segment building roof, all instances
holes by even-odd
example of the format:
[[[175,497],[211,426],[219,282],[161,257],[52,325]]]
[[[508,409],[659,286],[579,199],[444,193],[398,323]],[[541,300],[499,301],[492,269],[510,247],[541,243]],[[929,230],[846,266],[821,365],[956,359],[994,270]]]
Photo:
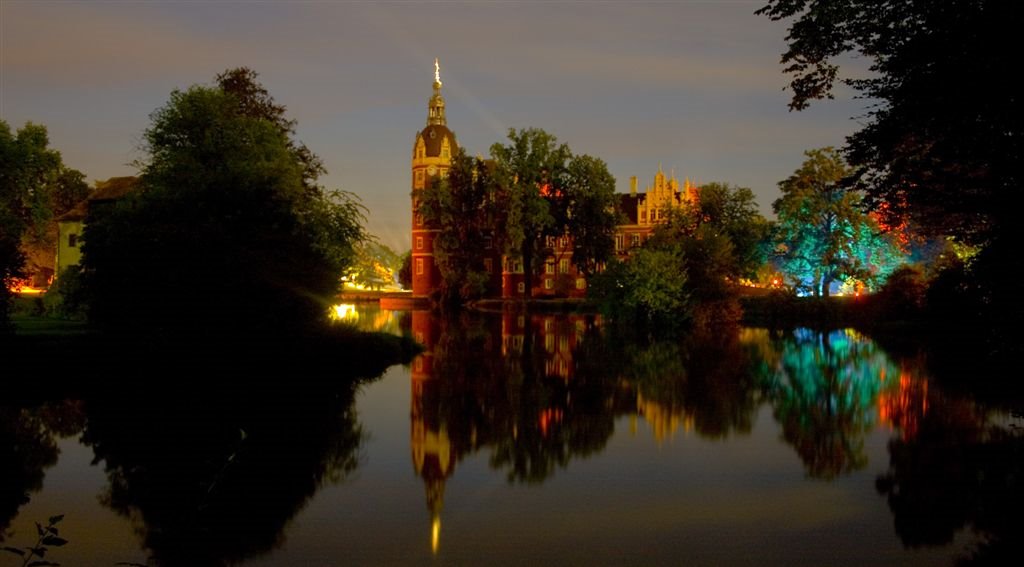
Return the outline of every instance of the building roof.
[[[78,203],[70,210],[54,219],[59,222],[84,221],[87,217],[90,203],[103,203],[115,201],[136,188],[139,181],[138,177],[128,176],[111,178],[105,181],[96,181],[96,188],[89,196]]]
[[[445,125],[435,124],[431,124],[424,128],[417,136],[423,138],[426,149],[426,157],[437,157],[441,155],[442,140],[448,136],[452,155],[456,154],[458,147],[454,133],[449,130]]]
[[[139,178],[132,176],[125,177],[114,177],[104,181],[96,181],[96,189],[88,199],[91,202],[112,201],[118,199],[134,189],[138,186]]]
[[[84,199],[79,202],[71,209],[55,219],[58,222],[82,221],[86,218],[88,210],[88,199]]]

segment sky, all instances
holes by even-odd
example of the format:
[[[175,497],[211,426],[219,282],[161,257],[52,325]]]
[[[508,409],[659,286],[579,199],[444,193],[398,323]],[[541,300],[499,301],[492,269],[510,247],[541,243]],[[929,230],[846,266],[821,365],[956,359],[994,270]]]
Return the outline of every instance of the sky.
[[[766,216],[779,193],[776,184],[798,168],[807,149],[839,145],[858,128],[867,103],[837,88],[836,100],[815,104],[803,112],[788,112],[787,79],[778,60],[785,49],[786,25],[754,14],[761,1],[593,2],[514,2],[171,1],[0,0],[0,117],[15,129],[30,121],[48,126],[51,146],[61,152],[65,163],[95,181],[138,172],[130,163],[146,156],[138,149],[151,112],[167,103],[171,90],[211,83],[218,72],[243,65],[256,70],[268,91],[298,122],[297,137],[322,158],[329,172],[322,180],[327,187],[356,193],[367,209],[367,228],[399,253],[410,248],[410,164],[414,135],[425,126],[436,56],[440,63],[449,127],[471,155],[487,155],[492,144],[505,140],[509,128],[542,127],[574,151],[604,159],[622,192],[629,192],[630,176],[637,176],[641,190],[652,182],[658,167],[698,183],[716,181],[752,188]]]

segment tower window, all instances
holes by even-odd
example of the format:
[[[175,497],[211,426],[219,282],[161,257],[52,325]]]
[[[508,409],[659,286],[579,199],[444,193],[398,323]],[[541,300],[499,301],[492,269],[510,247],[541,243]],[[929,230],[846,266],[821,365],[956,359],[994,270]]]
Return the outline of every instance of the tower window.
[[[424,263],[422,258],[417,258],[415,261],[415,265],[416,275],[423,275],[424,271]]]
[[[419,237],[416,237],[416,249],[420,251],[423,247],[423,239],[421,236],[417,236]]]

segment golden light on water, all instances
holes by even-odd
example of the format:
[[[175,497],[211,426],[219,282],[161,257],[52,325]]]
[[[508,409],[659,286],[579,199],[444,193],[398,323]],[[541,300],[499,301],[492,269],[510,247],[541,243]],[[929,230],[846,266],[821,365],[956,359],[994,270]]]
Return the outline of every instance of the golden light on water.
[[[360,318],[355,304],[347,303],[337,304],[332,306],[330,312],[330,319],[337,321],[342,321],[355,322]]]
[[[441,524],[440,517],[436,517],[432,520],[431,533],[431,545],[432,553],[436,554],[439,549],[439,543]]]

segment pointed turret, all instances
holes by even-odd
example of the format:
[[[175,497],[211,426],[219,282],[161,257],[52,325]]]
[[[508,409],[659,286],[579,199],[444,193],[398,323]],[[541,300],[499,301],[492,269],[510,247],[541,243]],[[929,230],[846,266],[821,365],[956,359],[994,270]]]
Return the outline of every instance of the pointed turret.
[[[439,125],[446,126],[445,107],[445,103],[441,91],[442,84],[439,73],[439,61],[435,57],[435,68],[433,88],[434,93],[429,102],[429,107],[427,125]]]

